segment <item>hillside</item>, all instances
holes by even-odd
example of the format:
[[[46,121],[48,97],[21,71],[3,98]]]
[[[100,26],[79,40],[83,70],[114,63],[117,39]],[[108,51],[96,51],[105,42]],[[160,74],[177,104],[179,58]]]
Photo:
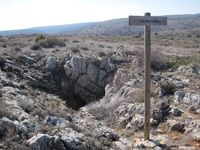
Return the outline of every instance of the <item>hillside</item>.
[[[71,24],[63,25],[51,26],[35,27],[28,29],[16,30],[0,31],[0,35],[3,36],[17,35],[22,34],[61,34],[65,33],[67,34],[71,34],[78,31],[84,27],[86,27],[93,24],[94,23],[79,23],[77,24]]]
[[[143,33],[143,27],[132,27],[128,26],[128,18],[121,18],[123,19],[119,19],[111,20],[94,24],[90,26],[82,28],[80,31],[81,34],[94,34],[117,35],[131,35],[135,33]],[[163,31],[178,30],[189,30],[197,28],[200,28],[200,14],[195,14],[197,15],[177,15],[167,16],[168,18],[168,25],[166,26],[162,26],[152,27],[152,31],[155,32]]]
[[[27,29],[21,30],[1,31],[0,34],[2,36],[12,35],[25,34],[33,34],[37,33],[50,34],[80,34],[101,35],[131,35],[136,33],[140,33],[144,32],[142,27],[132,27],[128,26],[128,15],[127,18],[125,18],[110,20],[102,22],[86,23],[75,24],[63,25],[54,26],[38,27]],[[197,14],[193,15],[173,15],[167,16],[168,18],[168,26],[164,26],[154,27],[152,29],[153,32],[165,31],[176,30],[188,30],[198,28],[196,29],[200,28],[200,14]]]

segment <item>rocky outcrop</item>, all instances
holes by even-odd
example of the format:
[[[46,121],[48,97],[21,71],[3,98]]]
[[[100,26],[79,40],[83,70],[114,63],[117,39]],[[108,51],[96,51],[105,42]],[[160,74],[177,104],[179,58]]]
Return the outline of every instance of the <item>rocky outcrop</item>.
[[[200,105],[200,95],[192,93],[188,93],[181,91],[176,91],[174,95],[174,102],[178,104],[181,103],[183,103],[189,105],[189,104],[196,105],[198,108]]]
[[[112,75],[116,71],[116,66],[109,58],[99,59],[92,57],[87,58],[83,56],[73,56],[69,54],[63,56],[63,58],[58,58],[54,56],[51,56],[44,58],[35,55],[31,56],[23,55],[16,56],[14,60],[11,61],[6,59],[0,58],[0,66],[3,71],[9,72],[9,74],[17,75],[21,80],[28,80],[28,82],[32,87],[41,89],[50,93],[57,94],[61,96],[67,102],[69,106],[76,109],[84,105],[100,98],[105,95],[105,87]],[[32,72],[28,72],[25,68],[30,68]]]
[[[11,120],[5,117],[1,118],[3,119],[0,119],[0,139],[2,139],[14,137],[15,140],[20,140],[23,136],[27,135],[28,132],[26,127],[22,124],[16,120],[14,121]]]
[[[27,145],[33,150],[43,150],[52,149],[67,150],[67,148],[65,148],[64,144],[60,139],[58,136],[50,136],[46,134],[38,134],[34,136],[27,141]]]
[[[67,54],[69,55],[65,55],[63,61],[57,59],[53,57],[51,57],[47,58],[46,63],[46,67],[47,71],[51,73],[54,81],[56,82],[58,87],[61,91],[61,94],[67,102],[69,106],[71,106],[76,109],[84,105],[100,98],[104,96],[105,92],[105,87],[108,82],[108,80],[112,74],[113,74],[116,69],[116,67],[109,58],[101,60],[94,58],[86,58],[78,56],[74,56]]]
[[[65,61],[66,62],[64,66],[66,77],[70,79],[73,83],[74,91],[74,95],[76,95],[83,100],[85,100],[85,103],[88,103],[97,99],[101,98],[105,93],[105,87],[108,82],[107,80],[110,75],[114,70],[115,72],[115,65],[111,63],[109,59],[104,60],[97,62],[96,63],[97,60],[89,61],[80,57],[72,57]],[[61,83],[64,85],[68,84],[66,80]]]

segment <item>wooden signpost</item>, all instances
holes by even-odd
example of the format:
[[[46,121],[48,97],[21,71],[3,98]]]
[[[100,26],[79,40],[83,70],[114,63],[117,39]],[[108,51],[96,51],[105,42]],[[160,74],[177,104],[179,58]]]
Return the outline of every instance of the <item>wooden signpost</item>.
[[[145,49],[144,56],[144,77],[145,81],[144,92],[145,110],[144,130],[144,140],[148,140],[150,136],[149,137],[150,131],[150,114],[151,116],[150,107],[150,100],[151,90],[150,88],[151,80],[150,76],[151,72],[151,26],[154,25],[154,26],[161,25],[167,25],[167,17],[151,17],[151,14],[149,13],[145,13],[145,16],[129,16],[129,25],[138,26],[145,26],[144,31],[144,44],[145,42],[144,49]]]

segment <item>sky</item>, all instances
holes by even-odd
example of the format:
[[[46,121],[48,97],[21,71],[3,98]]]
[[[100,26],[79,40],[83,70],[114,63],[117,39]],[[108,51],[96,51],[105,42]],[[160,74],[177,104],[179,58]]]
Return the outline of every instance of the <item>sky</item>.
[[[33,27],[53,25],[72,24],[74,23],[89,22],[103,21],[118,18],[125,18],[131,15],[144,15],[145,12],[151,12],[151,16],[155,16],[177,14],[193,14],[200,13],[200,0],[0,0],[0,31],[7,30],[20,29]]]

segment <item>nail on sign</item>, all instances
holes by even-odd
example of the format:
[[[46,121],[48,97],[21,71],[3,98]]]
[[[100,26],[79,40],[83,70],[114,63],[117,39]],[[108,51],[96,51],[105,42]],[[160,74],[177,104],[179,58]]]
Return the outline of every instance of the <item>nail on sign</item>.
[[[154,17],[146,16],[129,16],[129,25],[137,26],[146,25],[151,25],[155,26],[160,25],[167,25],[167,17],[158,17],[154,16],[156,17],[152,16]]]

